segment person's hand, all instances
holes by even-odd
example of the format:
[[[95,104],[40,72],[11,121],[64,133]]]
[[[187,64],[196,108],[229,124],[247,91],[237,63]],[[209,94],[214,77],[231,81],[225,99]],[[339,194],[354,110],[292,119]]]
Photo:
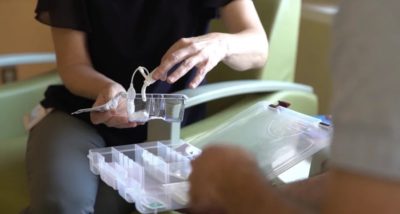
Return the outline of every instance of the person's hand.
[[[102,112],[91,112],[90,117],[93,124],[100,124],[102,123],[109,127],[120,128],[132,128],[138,125],[136,122],[129,122],[128,117],[126,111],[126,104],[120,102],[116,109],[112,109],[108,111]],[[93,107],[105,104],[120,92],[125,92],[125,90],[120,84],[114,83],[104,87],[98,95]]]
[[[173,45],[170,48],[163,57],[159,66],[158,66],[153,74],[153,79],[166,81],[171,84],[175,82],[193,68],[197,67],[197,73],[194,79],[190,82],[189,87],[194,88],[200,84],[205,77],[206,74],[222,60],[224,59],[227,53],[227,46],[224,41],[227,34],[219,33],[211,33],[201,36],[189,38],[182,38]],[[180,64],[175,71],[168,76],[167,75],[168,71],[178,64]]]
[[[250,154],[237,147],[227,146],[213,146],[205,149],[199,157],[192,162],[192,172],[189,178],[190,184],[190,192],[189,190],[190,201],[189,208],[194,213],[249,213],[257,207],[260,207],[259,202],[264,200],[262,193],[268,188],[267,184],[264,177],[258,168],[257,164]]]

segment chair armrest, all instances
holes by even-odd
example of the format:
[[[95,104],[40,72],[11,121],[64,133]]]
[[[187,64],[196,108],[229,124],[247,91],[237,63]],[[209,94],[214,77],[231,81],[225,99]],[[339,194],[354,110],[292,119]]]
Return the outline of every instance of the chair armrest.
[[[290,82],[276,81],[252,80],[242,80],[238,81],[231,81],[208,84],[194,89],[185,89],[174,93],[185,94],[188,98],[185,103],[186,108],[194,106],[199,104],[226,97],[246,94],[257,93],[262,93],[278,91],[286,90],[290,90],[308,92],[313,93],[313,88],[309,86]]]
[[[10,54],[0,55],[0,67],[5,67],[18,65],[25,64],[33,64],[48,63],[52,63],[56,61],[56,58],[54,53],[25,53],[23,54]]]
[[[246,94],[265,93],[279,91],[297,91],[301,92],[312,93],[313,91],[312,87],[300,84],[288,82],[278,81],[248,80],[242,80],[238,81],[231,81],[208,84],[194,89],[185,89],[174,93],[186,95],[188,98],[185,102],[185,109],[199,104],[226,97]],[[156,121],[149,121],[148,136],[148,140],[152,140],[169,139],[173,142],[177,142],[180,138],[180,131],[181,127],[180,123],[170,123],[172,124]]]

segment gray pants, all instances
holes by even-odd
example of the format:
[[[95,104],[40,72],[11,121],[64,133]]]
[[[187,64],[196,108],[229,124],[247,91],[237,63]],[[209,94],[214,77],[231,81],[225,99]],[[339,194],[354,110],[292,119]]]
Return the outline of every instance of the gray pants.
[[[59,111],[54,111],[48,115],[31,130],[28,142],[26,156],[29,190],[31,202],[29,207],[26,211],[27,213],[56,214],[117,213],[129,213],[134,210],[134,206],[125,202],[116,191],[99,181],[99,178],[90,171],[88,157],[87,159],[88,150],[91,149],[105,146],[105,142],[95,129],[86,123],[67,114]]]

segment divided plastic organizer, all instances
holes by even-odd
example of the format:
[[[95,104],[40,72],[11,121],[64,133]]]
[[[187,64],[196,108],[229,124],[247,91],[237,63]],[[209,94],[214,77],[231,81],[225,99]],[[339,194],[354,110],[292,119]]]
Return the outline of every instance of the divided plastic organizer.
[[[170,145],[168,141],[164,141],[95,149],[90,150],[88,155],[92,172],[99,175],[104,182],[118,191],[121,196],[129,202],[135,203],[138,211],[142,213],[154,213],[183,208],[187,205],[188,199],[187,193],[189,188],[187,179],[191,171],[190,161],[202,152],[199,149],[184,141]],[[273,179],[288,169],[311,156],[329,145],[332,129],[329,125],[322,123],[320,119],[305,115],[286,108],[281,105],[271,105],[266,102],[261,102],[254,105],[219,125],[211,131],[193,137],[187,141],[199,147],[223,142],[227,144],[239,145],[253,154],[267,177]]]
[[[170,144],[167,142],[153,142],[96,149],[89,150],[90,169],[95,174],[99,174],[102,180],[107,184],[119,192],[120,195],[127,201],[131,203],[135,203],[137,210],[142,213],[154,213],[182,208],[188,203],[188,183],[186,182],[191,171],[190,161],[202,151],[182,141],[175,144]]]

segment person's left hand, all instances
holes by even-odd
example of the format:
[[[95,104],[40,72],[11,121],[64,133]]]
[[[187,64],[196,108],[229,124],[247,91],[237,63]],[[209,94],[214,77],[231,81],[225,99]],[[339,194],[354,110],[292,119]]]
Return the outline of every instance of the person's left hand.
[[[159,66],[158,66],[153,74],[153,79],[167,81],[171,84],[175,82],[193,68],[197,67],[197,73],[194,79],[190,82],[189,87],[196,88],[202,81],[205,77],[206,74],[222,60],[224,59],[227,53],[227,45],[224,41],[228,34],[218,33],[211,33],[201,36],[189,38],[182,38],[173,45],[170,48],[163,57]],[[167,72],[177,64],[180,64],[178,68],[171,74],[167,77]]]
[[[100,124],[104,124],[109,127],[118,128],[133,128],[137,126],[142,124],[134,122],[130,122],[127,113],[125,99],[120,99],[117,109],[111,109],[107,111],[103,112],[90,112],[90,116],[92,123],[96,125]],[[113,83],[108,85],[101,90],[98,95],[93,107],[105,104],[113,98],[120,92],[125,92],[123,86],[117,83]]]

